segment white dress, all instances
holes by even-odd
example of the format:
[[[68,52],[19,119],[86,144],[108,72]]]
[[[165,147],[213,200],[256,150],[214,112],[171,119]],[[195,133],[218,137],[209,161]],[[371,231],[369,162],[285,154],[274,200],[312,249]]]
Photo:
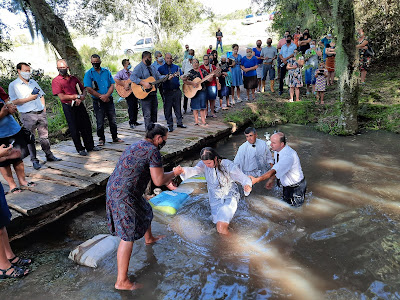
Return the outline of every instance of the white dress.
[[[218,168],[209,168],[201,161],[194,167],[184,167],[184,173],[180,175],[183,180],[204,173],[207,183],[210,207],[211,207],[211,214],[213,223],[221,222],[230,223],[237,209],[237,204],[241,197],[238,186],[236,182],[240,183],[243,186],[247,185],[252,186],[251,179],[242,172],[232,161],[225,159],[221,160],[221,168],[224,172],[224,174],[219,171]],[[247,197],[250,194],[245,192]]]
[[[272,155],[266,142],[256,138],[255,147],[247,141],[239,147],[238,151],[235,157],[234,162],[241,169],[244,174],[253,176],[258,177],[266,173],[270,168],[270,163],[274,163]]]

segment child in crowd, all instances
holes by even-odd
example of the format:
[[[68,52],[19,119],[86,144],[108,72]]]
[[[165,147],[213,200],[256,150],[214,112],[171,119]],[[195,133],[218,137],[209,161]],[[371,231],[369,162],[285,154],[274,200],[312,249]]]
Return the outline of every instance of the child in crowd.
[[[316,81],[315,90],[317,93],[317,104],[320,100],[320,104],[324,104],[324,93],[326,89],[326,80],[328,76],[328,71],[325,67],[325,64],[322,62],[320,62],[319,67],[316,71],[315,74]]]

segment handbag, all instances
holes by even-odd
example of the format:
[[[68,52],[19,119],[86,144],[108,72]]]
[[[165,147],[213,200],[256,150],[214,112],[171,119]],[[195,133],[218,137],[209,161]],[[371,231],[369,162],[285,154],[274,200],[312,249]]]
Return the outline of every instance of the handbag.
[[[373,57],[375,54],[373,50],[370,46],[371,45],[367,44],[367,49],[365,51],[365,56],[369,57]]]
[[[21,121],[18,113],[16,113],[14,114],[15,118],[18,122],[21,127],[21,132],[26,143],[29,144],[34,144],[35,142],[35,138],[34,134],[25,127]]]

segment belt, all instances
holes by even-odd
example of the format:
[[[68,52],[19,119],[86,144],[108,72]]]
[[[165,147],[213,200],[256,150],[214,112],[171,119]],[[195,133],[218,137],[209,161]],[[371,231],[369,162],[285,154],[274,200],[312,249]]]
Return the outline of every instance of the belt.
[[[301,183],[305,181],[305,177],[303,177],[303,179],[297,183],[292,185],[286,186],[284,187],[288,187],[293,188],[298,187]]]
[[[34,111],[26,112],[26,114],[40,114],[44,111],[42,110],[40,111]]]
[[[263,62],[263,64],[270,65],[274,62]]]

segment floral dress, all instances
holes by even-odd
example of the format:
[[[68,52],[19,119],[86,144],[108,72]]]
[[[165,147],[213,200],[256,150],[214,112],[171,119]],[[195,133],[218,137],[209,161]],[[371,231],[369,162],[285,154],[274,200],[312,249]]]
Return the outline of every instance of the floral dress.
[[[359,49],[359,68],[361,72],[363,70],[368,71],[370,64],[371,60],[371,56],[367,56],[366,54],[367,50],[365,49]],[[363,40],[358,43],[361,44],[366,40],[367,40],[365,36]]]
[[[125,241],[133,241],[142,238],[149,227],[153,218],[153,213],[150,205],[147,200],[143,198],[143,194],[151,178],[150,167],[162,167],[161,155],[157,147],[144,139],[131,145],[124,151],[108,181],[106,189],[106,206],[108,226],[111,233],[118,236]]]
[[[294,58],[288,60],[288,64],[289,64],[292,66],[296,66],[296,68],[295,69],[291,69],[288,71],[289,81],[289,87],[301,87],[303,86],[302,75],[301,67],[298,64]]]

